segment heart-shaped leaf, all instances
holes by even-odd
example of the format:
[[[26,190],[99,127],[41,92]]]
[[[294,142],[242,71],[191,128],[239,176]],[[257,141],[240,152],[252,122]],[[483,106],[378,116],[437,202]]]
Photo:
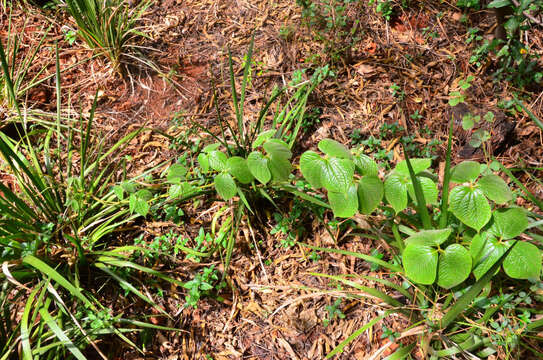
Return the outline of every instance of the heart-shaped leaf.
[[[456,183],[460,183],[471,182],[475,181],[478,177],[480,175],[481,167],[480,163],[473,161],[464,161],[453,168],[451,172],[451,181]]]
[[[439,261],[437,277],[437,281],[438,285],[446,289],[450,289],[466,280],[471,272],[472,265],[472,261],[469,251],[459,244],[450,244],[439,257]]]
[[[491,200],[499,204],[502,204],[511,201],[513,197],[512,193],[509,187],[504,180],[500,177],[494,174],[490,174],[485,176],[484,176],[478,181],[478,185],[486,196]]]
[[[300,158],[300,169],[305,179],[310,183],[313,188],[318,189],[323,187],[321,179],[321,175],[323,171],[324,161],[319,154],[313,151],[305,151]]]
[[[227,166],[229,169],[230,174],[232,174],[240,183],[245,184],[249,184],[254,178],[249,169],[247,163],[246,159],[238,156],[233,156],[227,160]]]
[[[268,167],[269,160],[263,156],[260,152],[256,151],[252,151],[249,155],[247,159],[247,163],[249,170],[254,177],[260,182],[264,184],[268,183],[271,179],[271,173]]]
[[[214,143],[206,146],[202,149],[202,152],[206,153],[210,153],[210,152],[218,149],[221,145],[220,143]]]
[[[262,132],[257,136],[252,145],[253,149],[257,148],[269,139],[273,137],[275,135],[276,131],[275,129],[270,129],[272,130],[269,130]]]
[[[358,204],[357,189],[356,185],[351,185],[347,192],[343,193],[328,191],[328,199],[331,207],[333,211],[335,217],[347,218],[351,217],[357,213],[358,209]]]
[[[276,156],[272,155],[268,164],[274,181],[284,181],[288,180],[290,174],[292,169],[291,164],[289,159],[282,156]]]
[[[364,154],[361,154],[354,156],[354,162],[356,167],[362,176],[369,176],[378,177],[378,167],[375,161],[370,157]]]
[[[411,245],[407,245],[402,255],[403,265],[407,276],[416,283],[429,285],[434,283],[436,277],[438,262],[438,257],[437,250],[429,246]]]
[[[227,166],[226,164],[227,160],[227,156],[224,153],[217,150],[212,150],[214,151],[209,152],[208,156],[209,162],[209,166],[213,169],[220,172],[223,171],[227,170]]]
[[[408,237],[405,241],[405,245],[430,246],[437,246],[441,244],[447,240],[453,230],[449,228],[444,229],[426,230],[422,230]]]
[[[227,173],[222,173],[215,176],[214,182],[215,188],[217,192],[224,200],[228,200],[235,196],[237,192],[237,187],[231,175]]]
[[[427,169],[431,166],[431,159],[423,158],[416,158],[414,159],[410,159],[411,165],[415,174],[417,174]],[[408,177],[411,176],[408,169],[406,159],[398,163],[394,171],[401,175]]]
[[[473,228],[478,231],[487,224],[491,217],[491,209],[487,200],[479,188],[468,186],[456,186],[450,193],[449,207],[452,213],[461,221],[468,226]]]
[[[291,159],[292,153],[289,148],[287,144],[283,141],[278,139],[271,139],[264,142],[263,146],[266,152],[272,157],[280,158],[285,159]]]
[[[386,179],[384,185],[385,198],[395,211],[397,213],[403,210],[407,207],[408,198],[407,193],[407,184],[409,181],[404,177],[397,174],[391,173]]]
[[[186,196],[196,191],[196,188],[189,183],[188,182],[184,182],[182,183],[173,185],[169,188],[168,195],[169,193],[169,198],[174,199],[176,199],[180,197]]]
[[[324,164],[321,176],[322,185],[329,191],[345,193],[349,190],[353,182],[354,170],[354,163],[348,159],[343,159],[332,157],[334,158],[324,159]]]
[[[483,248],[480,255],[478,263],[474,263],[475,267],[473,273],[477,280],[483,276],[500,258],[504,254],[508,247],[505,243],[499,241],[495,238],[491,236],[484,237],[482,236],[480,241],[484,242]],[[474,251],[470,251],[470,253],[474,254]],[[480,248],[480,246],[471,246],[475,247]]]
[[[331,157],[334,157],[348,159],[352,159],[352,155],[348,148],[344,145],[334,140],[330,139],[323,139],[318,143],[318,147],[322,152]]]
[[[185,176],[188,170],[187,169],[184,165],[176,163],[171,166],[168,170],[167,178],[167,182],[172,183],[179,183],[180,181],[185,179]]]
[[[512,239],[518,236],[524,232],[529,224],[529,222],[525,210],[518,208],[512,208],[508,209],[500,209],[493,212],[493,221],[488,231],[496,237],[506,240]]]
[[[358,201],[360,212],[364,214],[371,214],[377,207],[380,203],[382,199],[384,192],[384,188],[383,184],[379,178],[375,176],[365,176],[358,182]]]
[[[437,186],[430,178],[422,176],[417,176],[418,181],[419,180],[425,201],[426,205],[437,204],[438,196],[438,190]],[[408,186],[408,191],[411,198],[416,205],[416,198],[413,184],[410,181],[407,186]]]
[[[522,241],[519,241],[505,258],[503,265],[504,270],[509,277],[516,279],[530,279],[539,280],[542,262],[541,253],[538,247],[530,243]],[[512,245],[512,241],[509,241],[510,245]]]
[[[204,174],[209,172],[210,165],[209,164],[209,158],[208,154],[204,153],[200,153],[197,158],[200,168]]]

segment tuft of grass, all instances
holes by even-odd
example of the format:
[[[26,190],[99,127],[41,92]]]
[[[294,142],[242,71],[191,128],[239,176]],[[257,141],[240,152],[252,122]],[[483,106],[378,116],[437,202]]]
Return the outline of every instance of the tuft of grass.
[[[138,36],[146,37],[138,28],[137,23],[152,2],[149,0],[140,1],[136,6],[132,7],[124,0],[66,0],[67,10],[74,19],[78,28],[78,34],[87,44],[90,48],[94,49],[108,57],[115,71],[122,73],[121,63],[126,56],[131,56],[130,53],[136,47],[133,43],[135,38]]]

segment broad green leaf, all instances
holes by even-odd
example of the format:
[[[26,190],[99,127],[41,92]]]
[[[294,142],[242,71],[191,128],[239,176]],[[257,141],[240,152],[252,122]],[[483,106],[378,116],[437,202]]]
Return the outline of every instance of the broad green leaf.
[[[223,171],[227,170],[227,166],[226,164],[227,160],[227,156],[224,153],[217,150],[214,150],[208,153],[209,166],[213,169],[220,172]]]
[[[168,193],[171,199],[175,199],[186,196],[192,193],[197,189],[189,183],[187,182],[183,182],[183,183],[170,186]]]
[[[421,186],[426,205],[437,204],[438,198],[438,190],[437,186],[430,178],[422,176],[417,176]],[[410,181],[407,185],[409,195],[415,204],[416,202],[416,198],[413,184]]]
[[[197,158],[200,168],[204,174],[209,172],[210,165],[209,164],[209,156],[205,153],[200,153]]]
[[[472,266],[472,260],[470,254],[466,248],[458,244],[450,244],[439,257],[437,280],[438,285],[446,289],[450,289],[466,280],[471,272]]]
[[[499,204],[503,204],[512,200],[513,196],[511,191],[509,187],[504,180],[500,177],[494,174],[490,174],[485,176],[484,176],[478,181],[478,185],[486,196],[491,200]]]
[[[318,143],[318,147],[322,152],[331,157],[334,157],[348,159],[352,159],[352,155],[348,148],[344,145],[334,140],[330,139],[323,139]]]
[[[375,176],[365,176],[358,182],[358,201],[360,212],[367,215],[372,213],[377,207],[380,203],[383,197],[384,192],[384,188],[383,184],[379,178]]]
[[[182,180],[184,180],[188,170],[187,169],[184,165],[176,163],[171,166],[168,170],[167,178],[167,182],[172,183],[178,183]]]
[[[414,159],[410,159],[411,165],[415,174],[417,174],[427,169],[431,166],[431,159],[423,158],[416,158]],[[401,175],[408,177],[410,176],[406,160],[401,160],[396,166],[394,171]]]
[[[472,262],[474,265],[479,263],[481,259],[484,252],[486,242],[488,237],[493,235],[488,232],[482,232],[484,233],[474,235],[471,240],[470,243],[469,251],[472,258]]]
[[[346,193],[341,193],[329,191],[327,195],[332,209],[335,217],[347,218],[351,217],[356,214],[358,210],[358,206],[357,187],[353,183]]]
[[[140,215],[145,216],[148,214],[149,210],[149,205],[145,199],[141,197],[138,196],[137,193],[134,193],[130,195],[129,202],[129,211],[132,213],[136,213]]]
[[[541,252],[538,247],[530,243],[522,241],[519,241],[506,257],[503,263],[504,270],[509,277],[516,279],[530,279],[539,280],[540,276],[542,263]],[[510,241],[508,245],[511,246],[512,242]]]
[[[265,151],[272,157],[284,159],[291,159],[292,154],[288,146],[284,141],[277,139],[270,139],[263,144]]]
[[[245,184],[249,184],[254,178],[249,170],[246,159],[238,156],[233,156],[227,160],[227,166],[229,169],[230,174],[232,174],[240,183]]]
[[[480,163],[473,161],[464,161],[453,168],[451,172],[451,181],[456,183],[460,183],[471,182],[475,181],[478,177],[480,175],[481,167]]]
[[[475,267],[473,270],[473,274],[474,274],[477,280],[483,276],[500,258],[506,251],[509,246],[504,243],[499,241],[491,236],[487,236],[483,248],[481,252],[480,260],[478,263],[474,263]]]
[[[512,208],[508,209],[500,209],[493,212],[493,221],[488,231],[495,236],[504,240],[512,239],[518,236],[524,232],[528,226],[529,222],[525,210],[518,208]]]
[[[428,246],[437,246],[441,244],[447,240],[453,230],[449,228],[444,229],[426,230],[422,230],[408,237],[405,241],[405,245]]]
[[[256,151],[252,151],[249,155],[247,159],[247,164],[249,169],[251,173],[257,180],[263,184],[268,183],[271,179],[271,173],[268,167],[269,160],[263,156],[260,152]]]
[[[511,5],[511,1],[509,0],[494,0],[487,5],[488,8],[500,8]]]
[[[429,246],[422,246],[412,244],[414,245],[407,245],[402,255],[403,265],[407,276],[416,283],[428,285],[433,284],[436,278],[438,259],[437,250]]]
[[[269,130],[262,132],[257,136],[252,145],[253,149],[257,148],[258,147],[264,143],[266,141],[271,138],[275,135],[276,131],[275,129],[270,129],[272,130]]]
[[[300,169],[305,179],[310,183],[313,188],[318,189],[323,187],[321,179],[321,175],[323,171],[324,161],[320,156],[320,155],[313,151],[305,151],[300,158]]]
[[[209,153],[213,151],[218,149],[221,145],[220,143],[214,143],[206,146],[202,149],[202,152],[207,153]]]
[[[215,188],[218,194],[225,200],[229,200],[237,194],[237,187],[231,175],[227,173],[222,173],[215,176],[214,182]]]
[[[352,185],[354,173],[354,163],[348,159],[334,158],[324,159],[324,164],[321,176],[322,185],[329,191],[344,193],[348,191]]]
[[[119,200],[123,200],[124,198],[124,191],[123,187],[119,185],[115,185],[113,188],[113,191]]]
[[[449,207],[450,211],[462,222],[478,231],[487,224],[491,217],[491,209],[487,200],[480,189],[468,186],[457,186],[450,191]]]
[[[393,173],[387,177],[384,184],[384,190],[385,198],[395,211],[397,214],[403,210],[407,207],[408,198],[407,191],[407,185],[408,181],[403,177]]]
[[[269,161],[269,168],[271,172],[274,181],[287,181],[292,170],[292,167],[289,159],[281,156],[276,156],[272,155]]]
[[[356,167],[360,173],[364,176],[373,176],[378,177],[378,167],[375,161],[370,157],[364,154],[354,155],[354,162]]]

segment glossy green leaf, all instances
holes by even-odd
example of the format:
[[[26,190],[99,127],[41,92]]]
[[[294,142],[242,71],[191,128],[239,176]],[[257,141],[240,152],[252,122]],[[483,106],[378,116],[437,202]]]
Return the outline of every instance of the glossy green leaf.
[[[227,166],[226,164],[227,160],[227,156],[224,153],[217,150],[214,150],[208,153],[209,166],[213,169],[220,172],[223,171],[227,170]]]
[[[465,161],[457,165],[452,169],[451,174],[451,181],[456,183],[460,183],[471,182],[475,181],[480,174],[481,166],[479,162],[469,160],[471,161]]]
[[[271,173],[268,167],[269,160],[263,156],[260,152],[256,151],[252,151],[249,155],[247,159],[247,164],[249,169],[251,173],[257,180],[263,184],[268,183],[271,179]]]
[[[168,194],[171,199],[175,199],[186,196],[196,191],[196,189],[194,186],[187,182],[183,182],[183,183],[170,186],[168,193]]]
[[[417,158],[413,159],[410,159],[413,170],[416,175],[423,171],[428,169],[431,165],[431,159],[423,158]],[[411,176],[408,169],[406,160],[402,160],[396,166],[394,171],[401,175],[408,177]]]
[[[213,143],[206,146],[202,149],[202,152],[207,153],[209,153],[213,151],[218,149],[221,145],[220,143]]]
[[[209,172],[210,167],[209,162],[209,156],[205,153],[200,153],[197,158],[199,165],[201,170],[204,174]]]
[[[324,161],[319,154],[313,151],[305,151],[300,158],[300,169],[305,179],[310,183],[313,188],[318,189],[323,187],[321,179],[322,174],[324,165]]]
[[[148,214],[150,208],[148,202],[144,198],[140,197],[137,193],[134,193],[130,195],[129,202],[129,211],[132,213],[136,213],[140,215],[145,216]]]
[[[419,180],[424,198],[427,205],[437,204],[438,198],[438,189],[436,184],[429,178],[421,176],[417,176],[418,181]],[[415,204],[416,202],[416,198],[412,182],[409,182],[407,185],[409,195]]]
[[[486,6],[489,8],[500,8],[511,5],[511,1],[509,0],[493,0]]]
[[[378,177],[378,167],[376,162],[370,157],[364,154],[361,154],[354,156],[354,162],[357,169],[361,175],[366,176],[371,176]]]
[[[486,196],[491,200],[499,204],[503,204],[512,200],[513,196],[511,191],[509,187],[504,180],[500,177],[494,174],[490,174],[485,176],[484,176],[478,181],[478,185]]]
[[[358,201],[360,212],[364,214],[370,214],[377,208],[381,201],[383,197],[384,193],[384,188],[383,184],[379,178],[375,176],[365,176],[358,182]]]
[[[357,188],[354,184],[350,186],[347,192],[343,193],[328,191],[328,199],[331,207],[333,211],[335,217],[347,218],[351,217],[356,214],[358,210],[358,205]]]
[[[450,244],[439,257],[437,280],[438,285],[446,289],[450,289],[466,280],[471,272],[472,266],[472,259],[467,249],[458,244]]]
[[[487,224],[491,217],[491,208],[486,198],[483,194],[481,190],[475,187],[465,186],[457,186],[450,191],[449,207],[450,211],[461,221],[468,226],[473,228],[478,231]]]
[[[480,252],[481,254],[478,263],[474,263],[474,267],[473,272],[477,280],[483,276],[500,258],[506,251],[509,246],[504,243],[499,241],[495,238],[491,236],[481,237],[481,242],[484,242],[483,248]],[[481,246],[472,246],[475,248],[479,248]],[[473,254],[475,251],[469,251]]]
[[[227,160],[227,166],[231,175],[233,175],[240,183],[245,184],[249,184],[254,178],[249,169],[247,163],[246,159],[238,156],[233,156]]]
[[[331,157],[334,157],[346,159],[352,159],[352,155],[348,148],[344,145],[334,140],[330,139],[323,139],[318,143],[318,147],[322,152]]]
[[[269,161],[268,165],[272,175],[272,179],[275,181],[287,181],[292,170],[291,163],[289,159],[281,156],[274,156],[272,155]]]
[[[520,208],[511,208],[509,209],[501,209],[494,211],[492,223],[488,231],[496,237],[506,240],[512,239],[518,236],[524,232],[528,226],[529,222],[526,213],[526,211]]]
[[[329,191],[344,193],[348,191],[352,185],[354,173],[354,164],[350,159],[331,158],[327,159],[324,159],[324,165],[322,169],[323,170],[321,176],[322,185]]]
[[[289,148],[287,144],[283,141],[278,139],[270,139],[263,144],[264,150],[265,148],[266,153],[273,157],[284,159],[291,159],[292,153]]]
[[[453,230],[449,228],[444,229],[422,230],[408,237],[405,241],[405,245],[430,246],[437,246],[441,244],[447,240]]]
[[[385,198],[395,211],[397,214],[403,210],[407,207],[408,198],[407,191],[407,185],[408,181],[403,177],[393,173],[387,177],[384,184],[384,190]]]
[[[519,241],[506,257],[503,263],[503,267],[506,274],[512,278],[517,279],[528,279],[539,280],[540,278],[542,262],[541,252],[538,247],[530,243],[522,241]],[[512,242],[509,242],[508,246],[512,246]]]
[[[186,175],[188,171],[186,167],[184,165],[176,163],[176,164],[171,165],[169,169],[168,170],[167,178],[167,182],[172,183],[177,183],[185,179],[185,175]]]
[[[423,246],[411,244],[406,246],[402,255],[403,264],[407,276],[416,283],[429,285],[434,283],[436,277],[438,262],[438,257],[437,250],[429,246]]]
[[[225,200],[229,200],[237,194],[237,187],[234,180],[230,174],[226,173],[221,173],[216,176],[214,180],[215,189],[220,196]]]
[[[253,149],[257,148],[269,139],[273,137],[275,135],[276,131],[275,129],[270,129],[272,130],[269,130],[262,132],[257,136],[252,145]]]

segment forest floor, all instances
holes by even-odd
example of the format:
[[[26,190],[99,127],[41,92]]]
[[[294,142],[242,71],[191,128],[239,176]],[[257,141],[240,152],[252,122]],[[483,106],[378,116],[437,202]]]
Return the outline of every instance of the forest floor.
[[[254,34],[253,77],[247,96],[246,115],[249,120],[256,115],[275,84],[286,85],[295,71],[330,64],[334,74],[317,87],[308,101],[308,118],[295,157],[327,136],[348,145],[362,142],[380,156],[380,161],[392,164],[404,158],[400,140],[405,135],[414,156],[431,157],[442,172],[450,118],[454,117],[453,161],[474,157],[485,162],[490,155],[467,148],[472,132],[463,130],[458,116],[449,104],[450,95],[468,75],[474,77],[466,94],[466,106],[475,113],[496,112],[498,121],[491,128],[490,153],[507,166],[535,168],[530,174],[519,175],[529,189],[542,196],[543,187],[531,178],[541,177],[543,165],[543,134],[524,112],[498,106],[511,99],[513,91],[523,94],[526,106],[538,117],[543,119],[543,98],[541,89],[518,89],[510,82],[492,80],[492,61],[477,67],[469,63],[476,46],[467,42],[469,28],[478,27],[483,38],[493,36],[494,16],[488,11],[471,12],[464,18],[462,10],[447,2],[413,1],[408,8],[398,7],[389,22],[364,1],[347,6],[348,29],[356,29],[343,45],[327,31],[328,40],[316,39],[314,29],[305,26],[301,10],[296,1],[240,0],[156,0],[143,17],[142,30],[149,38],[142,41],[143,57],[155,63],[155,70],[133,59],[124,78],[113,72],[104,58],[94,56],[80,39],[70,45],[64,35],[65,27],[73,26],[66,14],[19,8],[12,25],[24,35],[24,44],[36,43],[52,23],[37,61],[49,64],[47,72],[54,73],[54,43],[58,42],[61,68],[85,61],[62,73],[63,102],[75,99],[74,105],[88,112],[95,94],[99,97],[95,129],[106,139],[117,139],[139,126],[147,129],[124,150],[130,158],[128,173],[137,174],[164,163],[172,164],[183,152],[172,139],[187,133],[196,123],[218,131],[217,113],[213,103],[214,86],[222,116],[233,120],[228,68],[228,48],[232,54],[235,73],[242,77],[244,57]],[[334,290],[333,281],[311,273],[368,275],[386,278],[388,273],[352,256],[324,252],[316,262],[302,242],[367,254],[379,252],[387,254],[387,242],[369,239],[344,231],[340,223],[333,227],[334,239],[317,220],[300,222],[303,230],[293,246],[285,246],[285,233],[269,231],[278,225],[271,206],[266,217],[242,226],[229,270],[229,286],[213,298],[203,298],[196,308],[183,308],[185,289],[163,289],[163,298],[156,297],[157,303],[172,315],[173,321],[156,316],[149,320],[182,330],[178,332],[157,331],[147,348],[147,356],[112,343],[110,350],[114,359],[321,359],[348,336],[384,310],[374,298],[345,299],[345,289]],[[151,217],[133,224],[124,237],[142,236],[146,242],[171,231],[193,238],[201,226],[208,228],[214,214],[205,209],[220,209],[222,201],[210,199],[184,208],[185,221],[178,223]],[[383,327],[401,332],[407,323],[401,316],[391,316],[354,340],[342,353],[341,359],[380,359],[414,336],[409,334],[393,343],[383,336]],[[220,258],[199,263],[188,261],[152,265],[184,281],[204,266],[222,267]],[[38,109],[53,110],[55,101],[54,78],[33,89],[28,99]],[[114,293],[109,304],[133,314],[154,312],[145,302],[128,304]],[[534,53],[543,54],[542,29],[531,29],[524,39]],[[291,213],[308,211],[290,201],[280,204]],[[329,319],[337,297],[343,299],[337,307],[344,316]],[[332,50],[349,44],[349,53],[332,54]],[[7,31],[6,13],[0,25],[1,39]],[[422,358],[418,349],[411,356]]]

